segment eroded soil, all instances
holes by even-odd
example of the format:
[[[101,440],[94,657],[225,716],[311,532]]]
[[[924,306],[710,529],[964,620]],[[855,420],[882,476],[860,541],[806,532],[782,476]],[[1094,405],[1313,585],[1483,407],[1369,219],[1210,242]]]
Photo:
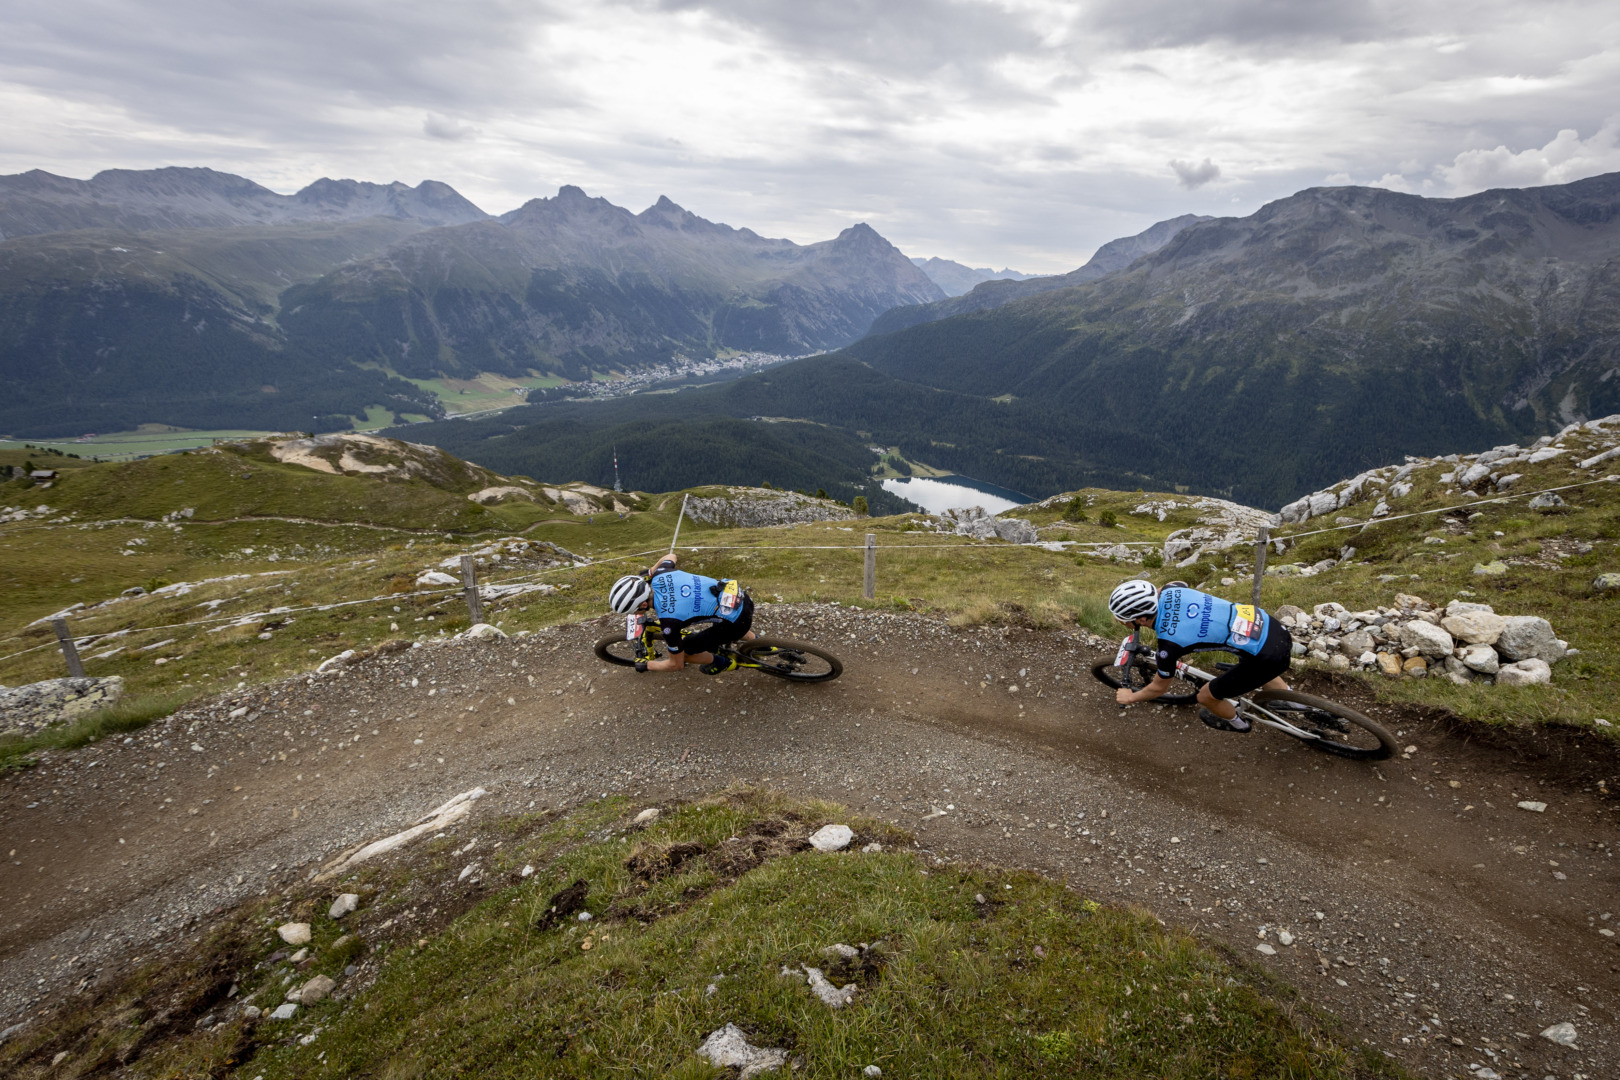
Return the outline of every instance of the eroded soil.
[[[1377,714],[1415,753],[1375,765],[1329,759],[1268,731],[1245,736],[1206,730],[1188,710],[1141,706],[1122,713],[1086,670],[1098,643],[1020,630],[959,631],[916,616],[864,613],[831,605],[761,606],[758,629],[817,641],[845,657],[846,675],[830,685],[793,687],[753,673],[646,675],[604,667],[589,654],[600,625],[557,628],[513,643],[437,645],[374,658],[340,673],[222,698],[123,741],[48,757],[0,784],[0,1029],[25,1021],[139,958],[161,955],[207,914],[310,873],[340,850],[407,826],[454,793],[484,786],[474,819],[627,792],[651,801],[739,782],[835,800],[910,829],[929,857],[1039,868],[1100,899],[1141,905],[1270,971],[1371,1043],[1423,1076],[1462,1075],[1471,1063],[1511,1076],[1620,1076],[1614,1010],[1620,971],[1620,899],[1613,855],[1619,806],[1596,783],[1619,784],[1612,750],[1570,736],[1497,734],[1418,710],[1369,706],[1355,683],[1306,685]],[[1576,1024],[1579,1049],[1559,1048],[1536,1033],[1565,1019]],[[1521,799],[1547,803],[1544,814],[1517,809]]]

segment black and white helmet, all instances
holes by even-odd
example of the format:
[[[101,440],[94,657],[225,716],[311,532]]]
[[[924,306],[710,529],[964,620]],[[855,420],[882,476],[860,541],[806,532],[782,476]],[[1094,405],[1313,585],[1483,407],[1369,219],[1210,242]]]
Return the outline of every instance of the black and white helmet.
[[[638,575],[627,575],[618,579],[610,589],[609,598],[610,607],[615,612],[621,614],[631,614],[651,597],[651,589],[646,579]]]
[[[1138,579],[1124,581],[1113,589],[1109,599],[1109,608],[1114,617],[1121,622],[1130,623],[1136,619],[1154,615],[1157,611],[1159,591],[1150,581]]]

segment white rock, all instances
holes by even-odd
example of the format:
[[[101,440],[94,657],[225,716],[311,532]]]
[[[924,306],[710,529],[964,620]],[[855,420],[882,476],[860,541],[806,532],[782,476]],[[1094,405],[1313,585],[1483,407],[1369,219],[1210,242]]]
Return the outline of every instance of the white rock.
[[[356,910],[359,905],[359,895],[351,893],[343,893],[336,898],[329,908],[329,918],[338,919]]]
[[[742,1031],[733,1024],[727,1023],[724,1027],[712,1032],[698,1048],[697,1054],[717,1067],[740,1069],[739,1080],[748,1080],[763,1073],[780,1069],[787,1061],[787,1050],[756,1047],[750,1044]]]
[[[1522,800],[1517,803],[1517,807],[1530,812],[1543,813],[1547,808],[1547,803],[1538,801]]]
[[[1515,661],[1536,658],[1552,664],[1563,658],[1565,651],[1547,620],[1536,616],[1510,616],[1505,619],[1503,630],[1494,645],[1506,660]]]
[[[1295,939],[1293,935],[1288,930],[1279,930],[1277,935],[1279,943],[1285,946],[1292,946]]]
[[[269,1014],[269,1019],[280,1020],[288,1020],[294,1017],[298,1009],[298,1004],[289,1002],[279,1006]]]
[[[633,819],[634,823],[640,823],[649,822],[655,819],[659,816],[660,812],[659,808],[648,808],[643,810]]]
[[[249,706],[242,706],[230,711],[228,715],[228,719],[236,719],[245,716],[249,710]]]
[[[428,570],[418,575],[415,584],[419,588],[460,584],[458,579],[442,571]]]
[[[881,1068],[875,1065],[866,1065],[863,1070],[863,1075],[870,1078],[877,1078],[882,1076],[882,1072]]]
[[[1417,649],[1419,655],[1432,658],[1443,657],[1452,653],[1455,647],[1452,637],[1446,630],[1422,620],[1414,619],[1403,626],[1401,633],[1401,641],[1408,647]]]
[[[841,989],[833,986],[824,976],[821,970],[807,965],[804,970],[813,993],[830,1008],[839,1009],[850,1003],[860,987],[856,984],[851,984]]]
[[[839,824],[830,824],[819,829],[808,838],[810,844],[818,851],[829,852],[841,850],[849,845],[853,838],[853,831],[847,826]]]
[[[1540,1032],[1540,1036],[1564,1047],[1574,1048],[1576,1043],[1577,1035],[1576,1029],[1572,1022],[1565,1021],[1551,1026]]]
[[[860,950],[847,944],[840,942],[824,948],[822,954],[831,958],[854,959],[860,955]]]
[[[355,654],[355,650],[348,649],[322,662],[315,670],[317,674],[323,673],[333,668],[347,663]]]
[[[879,853],[883,850],[881,843],[873,841],[867,844],[860,850],[864,853]]]
[[[1491,645],[1497,641],[1506,625],[1506,618],[1487,611],[1466,611],[1446,614],[1440,625],[1457,640],[1465,643]]]
[[[1276,956],[1276,949],[1268,943],[1263,942],[1255,946],[1257,951],[1266,956]]]
[[[459,636],[472,640],[487,641],[504,640],[508,638],[507,634],[493,625],[485,623],[479,623],[470,627]]]
[[[536,869],[531,865],[525,865],[522,869],[520,877],[525,879],[533,875]]]
[[[279,927],[277,932],[284,942],[290,945],[305,945],[311,941],[311,927],[309,923],[291,922]]]
[[[1466,648],[1461,659],[1462,663],[1471,670],[1485,675],[1495,675],[1501,665],[1497,652],[1488,644],[1474,644]]]
[[[476,862],[468,864],[458,875],[458,881],[464,881],[470,877],[475,871],[477,865]]]
[[[1509,686],[1516,685],[1544,685],[1550,683],[1551,668],[1545,661],[1533,658],[1509,664],[1501,665],[1496,673],[1497,684]]]
[[[336,984],[332,978],[324,975],[317,975],[304,984],[298,991],[298,998],[300,1003],[307,1006],[312,1005],[330,995]]]

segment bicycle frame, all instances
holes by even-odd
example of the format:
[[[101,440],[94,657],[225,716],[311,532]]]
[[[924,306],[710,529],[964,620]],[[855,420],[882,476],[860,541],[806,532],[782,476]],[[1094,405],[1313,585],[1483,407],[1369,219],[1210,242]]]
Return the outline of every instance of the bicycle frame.
[[[1255,702],[1247,694],[1237,698],[1239,710],[1253,723],[1262,724],[1304,740],[1317,741],[1322,736],[1296,726]],[[1179,660],[1175,666],[1179,675],[1198,681],[1201,686],[1213,681],[1216,676]]]
[[[1318,741],[1322,738],[1319,734],[1302,729],[1244,695],[1238,698],[1239,709],[1251,722],[1267,726],[1303,740]],[[1136,629],[1122,642],[1116,657],[1116,666],[1127,670],[1133,656],[1153,652],[1151,648],[1141,642],[1140,629]],[[1176,670],[1179,675],[1202,686],[1212,682],[1216,676],[1184,661],[1177,661]]]
[[[636,659],[642,663],[656,658],[656,649],[655,644],[661,637],[661,622],[656,616],[646,615],[632,615],[627,617],[627,640],[631,638],[631,628],[635,627],[635,638],[637,644]],[[747,660],[740,655],[733,653],[738,667],[759,669],[763,665]],[[694,632],[693,628],[683,628],[682,634],[683,638]],[[715,620],[704,620],[704,624]]]

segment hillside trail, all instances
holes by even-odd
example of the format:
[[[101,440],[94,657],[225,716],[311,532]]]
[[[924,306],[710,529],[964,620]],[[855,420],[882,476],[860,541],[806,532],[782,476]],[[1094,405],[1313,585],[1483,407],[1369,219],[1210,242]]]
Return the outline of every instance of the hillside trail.
[[[924,858],[1026,867],[1063,878],[1089,897],[1137,905],[1297,987],[1306,1001],[1421,1076],[1461,1076],[1470,1063],[1509,1076],[1620,1076],[1614,1009],[1620,987],[1620,948],[1599,930],[1620,926],[1612,802],[1584,788],[1577,755],[1481,745],[1414,710],[1369,706],[1415,753],[1372,765],[1318,755],[1275,733],[1231,734],[1204,729],[1189,709],[1141,706],[1122,712],[1088,671],[1100,642],[1016,629],[957,630],[933,619],[823,605],[760,605],[758,628],[827,645],[847,661],[844,677],[826,685],[790,686],[754,673],[642,675],[599,663],[589,649],[608,621],[552,628],[518,641],[427,646],[203,703],[132,738],[62,754],[0,782],[0,1029],[140,959],[164,955],[210,912],[305,877],[345,848],[406,827],[453,794],[484,786],[474,820],[623,793],[648,804],[741,783],[831,800],[912,829]],[[1575,1023],[1578,1049],[1558,1046],[1537,1033],[1561,1020]],[[1547,803],[1543,814],[1516,808],[1521,799]]]

